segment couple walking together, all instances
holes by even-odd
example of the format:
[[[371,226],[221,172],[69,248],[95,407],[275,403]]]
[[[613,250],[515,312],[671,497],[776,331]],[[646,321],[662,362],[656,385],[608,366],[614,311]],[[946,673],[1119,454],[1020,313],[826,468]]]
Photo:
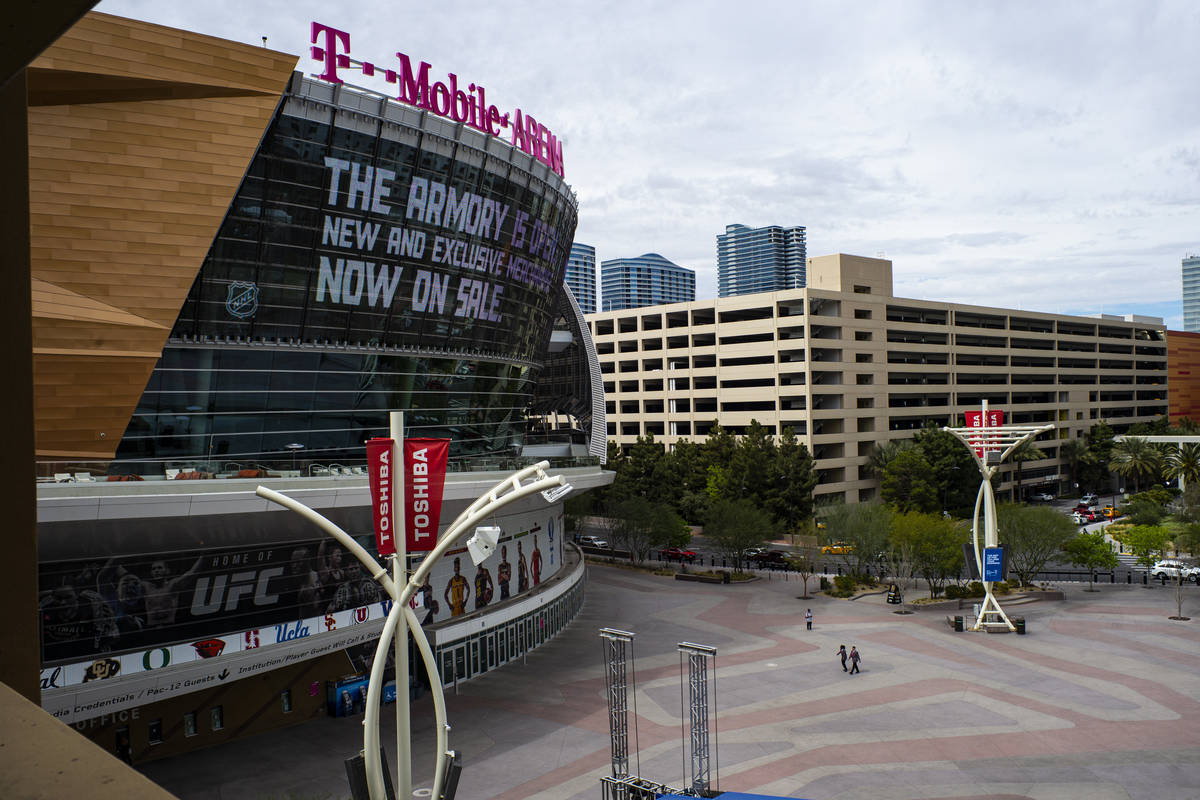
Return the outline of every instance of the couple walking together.
[[[861,657],[855,646],[852,646],[848,654],[844,645],[839,646],[838,654],[840,657],[843,670],[850,674],[859,673],[859,662]],[[847,669],[847,661],[849,661],[851,666]]]

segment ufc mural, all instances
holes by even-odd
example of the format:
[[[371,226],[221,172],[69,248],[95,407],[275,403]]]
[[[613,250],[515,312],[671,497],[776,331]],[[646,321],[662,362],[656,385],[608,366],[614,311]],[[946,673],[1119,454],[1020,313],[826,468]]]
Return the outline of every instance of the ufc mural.
[[[41,564],[39,606],[43,646],[43,663],[79,659],[102,653],[135,649],[182,639],[193,639],[279,624],[367,605],[384,597],[376,584],[341,546],[326,538],[267,547],[222,549],[47,563]]]

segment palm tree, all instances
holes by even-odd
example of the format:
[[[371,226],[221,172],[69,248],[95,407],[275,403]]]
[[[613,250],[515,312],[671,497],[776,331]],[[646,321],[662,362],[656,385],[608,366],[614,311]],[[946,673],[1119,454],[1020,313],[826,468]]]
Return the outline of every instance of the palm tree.
[[[1063,440],[1059,448],[1058,455],[1061,462],[1066,464],[1070,472],[1070,480],[1072,487],[1077,487],[1080,467],[1095,462],[1095,458],[1083,440],[1077,439]]]
[[[1012,452],[1010,457],[1015,466],[1016,478],[1016,485],[1014,491],[1014,501],[1021,501],[1021,490],[1023,462],[1043,459],[1047,457],[1045,452],[1038,448],[1033,441],[1028,439],[1021,442]]]
[[[867,466],[873,476],[880,479],[890,462],[901,453],[914,447],[914,442],[910,439],[895,439],[882,443],[876,443],[868,458]]]
[[[1184,485],[1192,484],[1200,482],[1200,444],[1192,443],[1186,443],[1171,451],[1166,455],[1164,472],[1165,476],[1171,479],[1180,479]]]
[[[1114,443],[1111,452],[1110,469],[1120,475],[1134,478],[1136,494],[1140,489],[1140,476],[1160,474],[1162,466],[1162,453],[1143,438],[1135,437],[1126,437]]]

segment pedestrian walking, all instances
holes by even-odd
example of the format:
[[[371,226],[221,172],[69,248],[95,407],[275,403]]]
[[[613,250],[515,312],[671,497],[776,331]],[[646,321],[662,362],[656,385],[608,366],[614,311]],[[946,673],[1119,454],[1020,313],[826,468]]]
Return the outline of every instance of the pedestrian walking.
[[[843,671],[848,671],[847,664],[848,655],[844,643],[839,646],[838,654],[840,658]]]
[[[849,655],[849,659],[851,663],[851,667],[848,674],[860,673],[859,664],[861,657],[856,648],[856,646],[852,646]]]
[[[812,623],[813,617],[812,613],[811,608],[806,609],[805,617],[807,630],[812,630]]]

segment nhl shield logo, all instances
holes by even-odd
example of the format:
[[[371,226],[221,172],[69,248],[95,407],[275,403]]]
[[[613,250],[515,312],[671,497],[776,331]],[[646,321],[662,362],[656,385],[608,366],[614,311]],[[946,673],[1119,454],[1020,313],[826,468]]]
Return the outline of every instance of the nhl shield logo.
[[[245,319],[253,316],[258,308],[258,302],[259,290],[256,283],[251,282],[233,281],[228,288],[228,294],[225,307],[230,315],[240,319]]]

